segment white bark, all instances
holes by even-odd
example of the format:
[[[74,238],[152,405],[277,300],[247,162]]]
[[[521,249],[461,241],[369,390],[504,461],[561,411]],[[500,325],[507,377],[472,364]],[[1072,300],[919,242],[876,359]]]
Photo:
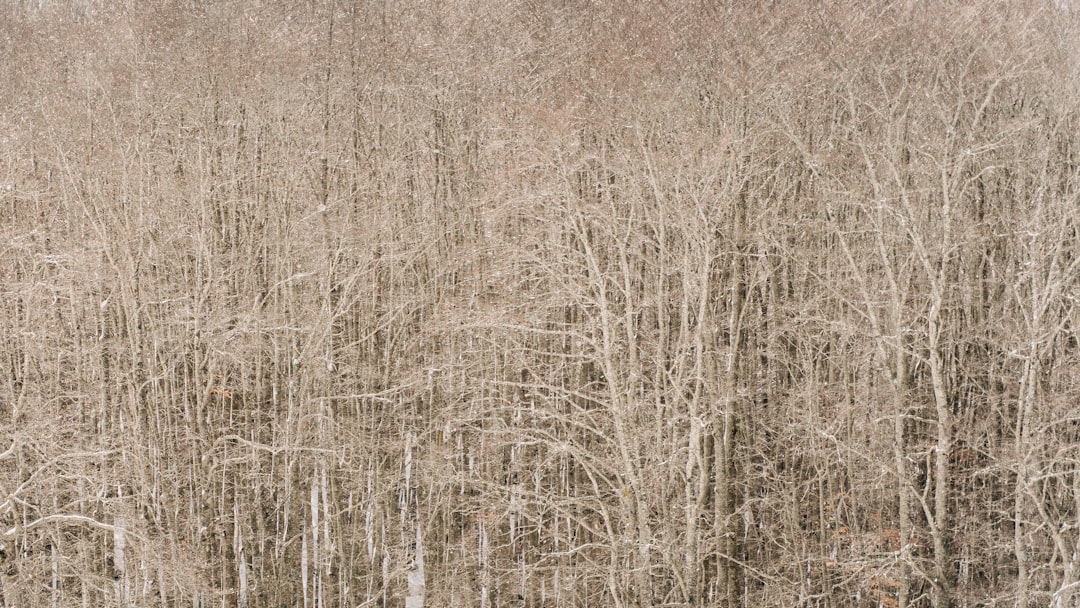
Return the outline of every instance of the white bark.
[[[423,544],[421,525],[417,521],[416,530],[416,546],[414,560],[407,574],[408,592],[405,603],[405,608],[423,608],[425,595],[426,583]]]
[[[308,578],[308,539],[306,534],[302,535],[301,550],[301,573],[302,583],[303,605],[307,608],[309,605]]]
[[[234,550],[238,574],[239,587],[238,592],[238,604],[239,608],[247,608],[248,604],[248,591],[246,559],[244,555],[244,546],[240,526],[239,503],[234,501],[233,517],[234,519]]]
[[[113,559],[116,572],[118,579],[116,584],[117,588],[117,594],[120,602],[126,601],[124,590],[125,589],[126,575],[125,553],[126,545],[126,539],[124,527],[124,521],[120,518],[116,518],[113,529],[114,551]]]
[[[321,607],[323,603],[322,598],[320,580],[320,569],[321,557],[319,543],[319,502],[318,475],[316,474],[312,482],[310,503],[311,513],[311,561],[313,604],[315,606]]]

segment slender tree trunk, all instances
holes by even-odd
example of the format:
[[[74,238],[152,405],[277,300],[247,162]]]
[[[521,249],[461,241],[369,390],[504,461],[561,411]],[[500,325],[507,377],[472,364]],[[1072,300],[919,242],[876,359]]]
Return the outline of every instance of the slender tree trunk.
[[[898,512],[900,539],[900,583],[897,594],[897,608],[907,608],[910,591],[912,538],[913,534],[911,521],[909,480],[907,466],[907,451],[905,434],[907,402],[907,373],[906,357],[903,351],[902,336],[897,335],[898,343],[895,348],[894,395],[893,412],[894,416],[893,433],[894,458],[896,469],[899,507]]]
[[[1016,605],[1020,608],[1025,608],[1029,605],[1030,581],[1030,558],[1027,551],[1027,522],[1030,518],[1031,510],[1028,506],[1031,494],[1031,463],[1033,411],[1038,360],[1037,344],[1031,343],[1027,354],[1020,383],[1020,393],[1017,405],[1017,415],[1015,435],[1014,454],[1016,465],[1013,512],[1014,521],[1013,548],[1017,562]]]
[[[728,336],[724,367],[724,397],[717,478],[717,519],[720,527],[722,556],[719,563],[720,569],[719,578],[723,583],[724,594],[729,608],[734,608],[741,605],[741,558],[738,539],[739,530],[736,515],[738,495],[738,483],[736,467],[736,450],[738,415],[738,395],[742,352],[743,310],[746,294],[746,269],[745,252],[746,208],[745,193],[741,193],[737,204],[735,221],[736,247],[731,262],[731,268],[727,332]]]
[[[931,312],[930,332],[931,336],[930,355],[930,364],[937,420],[937,438],[934,455],[934,520],[931,528],[934,556],[933,601],[936,608],[948,608],[950,604],[952,587],[951,557],[948,545],[951,526],[948,510],[948,501],[952,486],[948,464],[951,447],[952,425],[952,417],[946,397],[941,357],[935,336],[939,330],[935,316]]]

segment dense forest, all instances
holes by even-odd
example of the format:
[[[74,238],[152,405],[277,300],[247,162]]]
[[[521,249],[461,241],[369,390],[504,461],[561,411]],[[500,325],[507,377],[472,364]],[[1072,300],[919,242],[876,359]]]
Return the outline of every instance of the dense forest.
[[[1080,19],[1072,3],[1034,0],[849,1],[363,0],[6,1],[0,9],[0,519],[0,604],[12,607],[358,608],[948,607],[1080,606]]]

